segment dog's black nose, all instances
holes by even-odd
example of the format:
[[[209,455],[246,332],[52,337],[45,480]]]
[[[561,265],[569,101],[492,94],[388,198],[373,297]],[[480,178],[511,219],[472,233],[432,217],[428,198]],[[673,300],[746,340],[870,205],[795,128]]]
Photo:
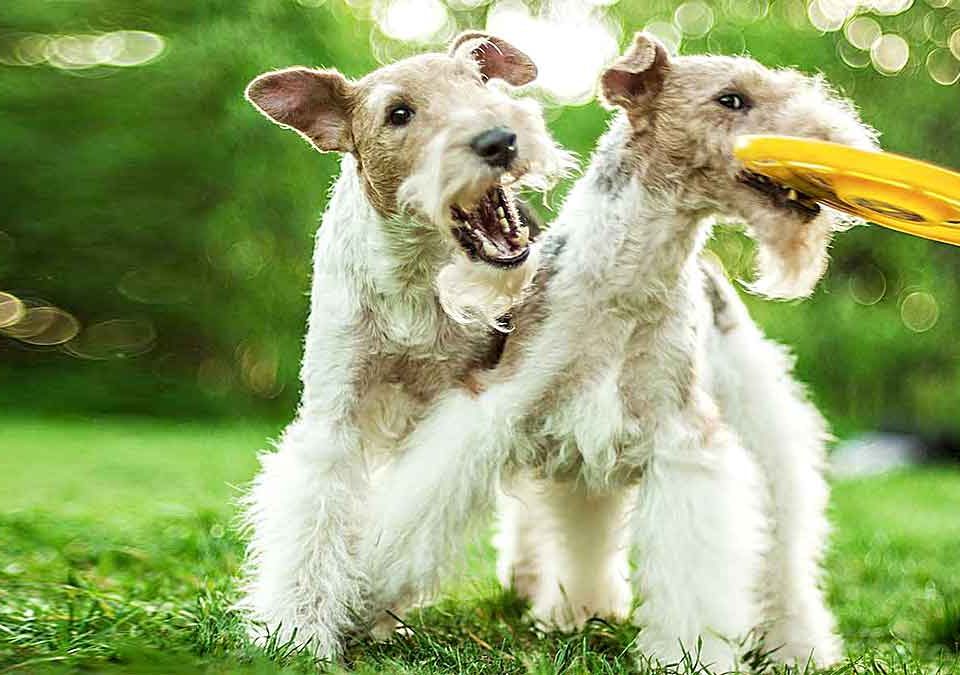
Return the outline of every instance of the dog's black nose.
[[[506,127],[494,127],[483,132],[474,137],[470,144],[472,149],[489,165],[502,168],[507,168],[517,155],[517,138],[515,133]]]

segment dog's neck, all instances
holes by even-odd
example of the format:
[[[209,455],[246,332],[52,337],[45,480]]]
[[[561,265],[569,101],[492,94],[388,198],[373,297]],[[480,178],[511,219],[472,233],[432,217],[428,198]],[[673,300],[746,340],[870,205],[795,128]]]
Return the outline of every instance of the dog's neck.
[[[638,304],[665,305],[678,295],[685,292],[685,285],[709,234],[706,209],[684,199],[682,181],[673,176],[658,175],[659,166],[637,146],[644,142],[632,130],[623,114],[616,117],[600,142],[587,171],[570,193],[559,220],[561,235],[568,238],[567,249],[577,258],[576,267],[601,290],[614,296],[613,300]]]
[[[425,225],[405,216],[386,217],[379,213],[369,201],[363,188],[356,161],[351,155],[345,155],[341,163],[341,173],[335,185],[318,234],[314,265],[314,276],[334,275],[353,294],[360,307],[371,314],[386,334],[403,343],[431,339],[436,333],[436,322],[444,320],[434,285],[439,269],[450,256],[437,234]]]

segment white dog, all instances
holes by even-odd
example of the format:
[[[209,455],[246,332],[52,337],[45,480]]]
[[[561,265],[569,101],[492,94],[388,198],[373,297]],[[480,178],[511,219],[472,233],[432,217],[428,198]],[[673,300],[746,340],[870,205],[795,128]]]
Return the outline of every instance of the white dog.
[[[471,514],[487,502],[503,475],[498,541],[500,579],[531,600],[534,617],[547,624],[573,629],[595,614],[631,619],[643,626],[638,642],[642,652],[666,664],[703,645],[700,660],[721,670],[737,668],[748,638],[762,631],[775,659],[831,663],[842,653],[819,583],[821,554],[825,543],[827,488],[820,470],[827,433],[822,418],[790,375],[792,361],[783,349],[762,337],[724,277],[700,260],[712,218],[723,215],[744,222],[759,246],[757,290],[777,299],[807,295],[825,270],[828,241],[843,222],[804,195],[744,171],[732,154],[736,136],[749,133],[791,134],[873,147],[876,134],[821,80],[789,70],[770,70],[747,58],[673,57],[652,37],[638,33],[627,53],[602,74],[603,97],[620,110],[543,243],[535,291],[514,311],[516,327],[498,368],[481,379],[487,389],[476,398],[452,390],[413,432],[388,481],[375,486],[373,504],[388,503],[397,492],[409,497],[365,538],[366,564],[375,578],[373,607],[387,607],[416,588],[429,588]],[[632,585],[628,581],[628,552],[637,556]]]
[[[306,644],[320,656],[336,655],[345,634],[363,626],[367,576],[358,548],[362,537],[406,496],[400,493],[371,506],[371,484],[390,476],[392,456],[434,399],[452,387],[464,386],[472,371],[495,364],[504,341],[496,319],[521,296],[536,269],[526,225],[521,218],[510,187],[544,187],[569,164],[568,156],[555,145],[534,102],[509,96],[503,84],[524,85],[536,77],[536,67],[523,53],[496,37],[467,32],[454,41],[448,54],[422,54],[384,67],[354,82],[331,70],[293,68],[267,73],[254,80],[246,90],[249,101],[275,122],[298,132],[319,150],[343,152],[341,171],[317,236],[309,323],[302,370],[303,394],[296,420],[285,430],[275,452],[265,453],[244,512],[251,531],[244,596],[240,604],[260,637]]]

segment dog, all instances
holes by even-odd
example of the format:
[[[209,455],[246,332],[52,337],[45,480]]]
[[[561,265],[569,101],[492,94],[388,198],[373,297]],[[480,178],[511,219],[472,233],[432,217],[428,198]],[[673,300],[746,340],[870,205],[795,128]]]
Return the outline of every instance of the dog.
[[[785,349],[763,338],[723,273],[702,254],[715,218],[743,221],[758,246],[758,277],[750,288],[774,299],[809,295],[824,271],[832,234],[854,224],[809,197],[744,170],[732,153],[739,134],[789,134],[875,148],[877,134],[821,79],[790,70],[771,70],[745,57],[671,56],[656,38],[639,32],[626,52],[601,75],[602,97],[617,112],[590,163],[543,239],[534,289],[513,311],[515,325],[498,368],[480,375],[481,394],[448,391],[415,429],[391,482],[374,491],[375,503],[404,488],[411,498],[371,532],[364,550],[389,542],[370,566],[382,577],[377,604],[385,607],[400,591],[391,578],[435,584],[436,551],[451,552],[475,508],[498,501],[498,577],[531,602],[533,617],[544,625],[574,630],[594,615],[631,620],[642,626],[637,643],[641,654],[662,664],[678,663],[688,654],[721,671],[739,668],[746,652],[762,646],[774,660],[834,663],[843,651],[820,587],[820,564],[828,528],[825,514],[828,492],[821,468],[828,433],[823,419],[791,375],[792,361]],[[628,553],[637,558],[631,584]]]
[[[244,520],[250,531],[240,608],[250,622],[255,640],[304,645],[320,657],[336,657],[346,636],[363,627],[368,574],[357,551],[363,533],[382,518],[366,499],[374,483],[390,475],[392,460],[431,402],[446,390],[468,386],[471,373],[494,364],[504,341],[500,316],[523,295],[537,267],[515,193],[521,186],[543,190],[570,165],[569,156],[551,139],[537,103],[510,95],[509,88],[529,84],[536,76],[536,66],[523,52],[496,36],[473,32],[459,35],[445,54],[423,54],[390,64],[352,82],[336,71],[297,67],[265,73],[248,84],[246,99],[270,120],[303,136],[316,150],[342,153],[341,169],[316,238],[309,317],[301,375],[303,390],[298,412],[272,451],[260,455],[261,467],[244,502]]]

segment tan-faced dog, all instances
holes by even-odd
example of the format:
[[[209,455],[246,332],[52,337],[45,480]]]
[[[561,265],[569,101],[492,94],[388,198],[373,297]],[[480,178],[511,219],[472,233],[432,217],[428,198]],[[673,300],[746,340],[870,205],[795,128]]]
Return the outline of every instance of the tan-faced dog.
[[[247,87],[248,100],[270,119],[301,134],[318,150],[342,153],[341,170],[316,239],[309,323],[302,370],[303,394],[296,420],[285,430],[274,451],[261,455],[261,469],[247,497],[245,515],[250,531],[244,595],[240,603],[257,637],[305,645],[321,656],[336,655],[346,634],[364,626],[370,573],[359,556],[358,543],[396,505],[369,503],[373,486],[387,477],[405,438],[439,395],[466,382],[471,371],[492,365],[502,344],[497,317],[522,296],[536,268],[526,225],[518,212],[513,190],[521,186],[543,188],[569,165],[568,157],[551,139],[536,103],[510,95],[508,88],[534,80],[537,69],[525,54],[495,36],[467,32],[456,39],[446,54],[424,54],[391,64],[353,82],[336,71],[296,67],[260,75]]]

